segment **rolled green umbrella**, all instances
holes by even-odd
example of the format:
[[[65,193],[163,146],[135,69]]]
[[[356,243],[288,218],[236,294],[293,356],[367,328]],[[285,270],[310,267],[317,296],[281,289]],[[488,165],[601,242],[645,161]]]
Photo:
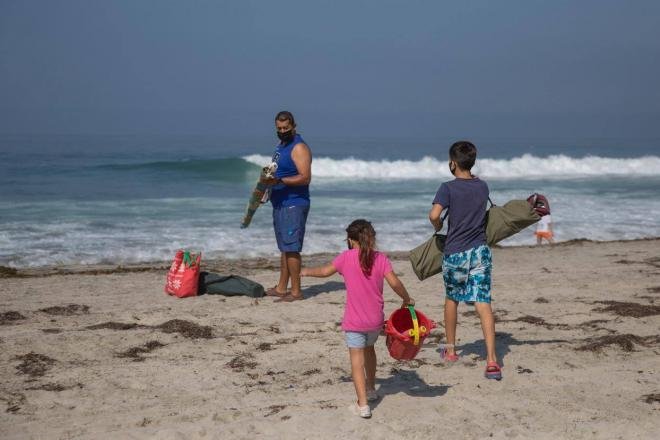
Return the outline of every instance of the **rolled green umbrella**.
[[[245,212],[245,214],[241,223],[241,229],[246,228],[250,225],[252,218],[254,214],[261,204],[267,201],[264,196],[269,189],[269,185],[262,182],[262,179],[272,178],[277,168],[277,164],[273,162],[269,165],[263,168],[250,197]]]

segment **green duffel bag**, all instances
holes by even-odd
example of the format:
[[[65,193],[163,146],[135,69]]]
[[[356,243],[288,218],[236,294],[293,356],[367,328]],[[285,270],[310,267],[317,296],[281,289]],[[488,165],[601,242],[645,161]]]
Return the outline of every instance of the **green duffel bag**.
[[[434,233],[432,237],[422,244],[410,251],[409,257],[413,270],[420,281],[439,273],[442,269],[443,251],[447,235]]]
[[[501,206],[496,206],[491,203],[491,207],[487,213],[487,225],[486,229],[487,245],[491,246],[521,231],[531,225],[539,221],[541,217],[537,214],[529,203],[525,200],[512,200]]]
[[[215,273],[201,272],[199,278],[198,295],[207,294],[217,294],[227,296],[246,296],[254,298],[264,297],[265,292],[262,285],[246,278],[235,275],[220,275]]]
[[[526,200],[513,200],[506,203],[502,206],[496,206],[489,200],[491,206],[486,215],[486,230],[487,244],[491,246],[517,233],[540,220],[540,217]],[[443,253],[446,236],[436,233],[427,241],[410,251],[409,257],[413,270],[420,281],[432,276],[442,271],[442,265]],[[443,219],[446,217],[448,210],[446,210]]]

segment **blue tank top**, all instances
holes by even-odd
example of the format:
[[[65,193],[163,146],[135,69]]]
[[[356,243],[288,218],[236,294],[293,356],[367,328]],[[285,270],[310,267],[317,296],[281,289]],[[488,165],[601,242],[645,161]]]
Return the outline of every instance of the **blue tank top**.
[[[273,186],[271,192],[271,202],[273,207],[306,206],[310,206],[309,185],[299,186],[289,186],[282,183]],[[300,135],[296,134],[291,142],[283,145],[281,144],[277,145],[273,156],[273,160],[278,166],[275,175],[276,178],[290,177],[299,174],[296,166],[291,156],[294,146],[300,143],[305,143]]]

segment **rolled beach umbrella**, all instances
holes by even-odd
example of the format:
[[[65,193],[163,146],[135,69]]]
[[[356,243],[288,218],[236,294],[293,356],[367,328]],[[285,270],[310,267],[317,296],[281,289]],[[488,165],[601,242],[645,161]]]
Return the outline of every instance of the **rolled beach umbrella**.
[[[249,199],[241,225],[241,229],[247,228],[250,224],[254,214],[261,204],[265,202],[264,197],[265,193],[269,190],[269,186],[261,181],[265,178],[272,178],[277,168],[277,163],[271,163],[270,165],[263,168]]]

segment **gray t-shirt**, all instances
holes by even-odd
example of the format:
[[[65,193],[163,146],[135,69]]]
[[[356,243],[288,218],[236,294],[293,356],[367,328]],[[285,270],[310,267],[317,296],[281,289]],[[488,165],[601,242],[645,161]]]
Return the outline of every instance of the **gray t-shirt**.
[[[448,214],[449,223],[444,252],[447,255],[463,251],[486,244],[486,216],[489,191],[487,184],[476,177],[469,179],[457,178],[451,181],[442,183],[435,196],[432,204],[439,204],[445,209],[449,209]]]

